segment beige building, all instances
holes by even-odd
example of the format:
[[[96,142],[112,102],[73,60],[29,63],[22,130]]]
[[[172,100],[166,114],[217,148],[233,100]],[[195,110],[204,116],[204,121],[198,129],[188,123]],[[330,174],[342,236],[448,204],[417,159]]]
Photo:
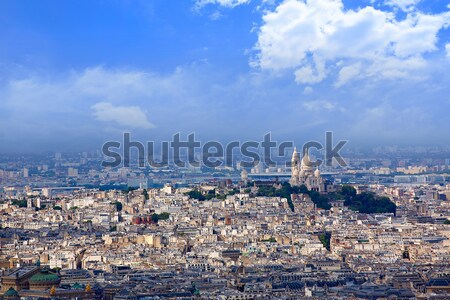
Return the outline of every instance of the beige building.
[[[295,147],[292,157],[291,175],[290,184],[293,186],[299,186],[304,185],[310,190],[321,192],[325,192],[325,186],[323,178],[322,178],[318,169],[314,170],[308,153],[308,149],[306,149],[301,161],[299,154]]]

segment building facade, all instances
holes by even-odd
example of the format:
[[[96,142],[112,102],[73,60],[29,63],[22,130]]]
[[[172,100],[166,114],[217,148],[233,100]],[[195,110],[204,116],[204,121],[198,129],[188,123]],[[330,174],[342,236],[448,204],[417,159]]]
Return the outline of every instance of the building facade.
[[[292,156],[291,165],[291,175],[290,184],[293,186],[299,186],[304,185],[310,190],[320,192],[325,192],[325,183],[322,177],[321,177],[319,169],[317,167],[314,171],[313,164],[309,158],[308,149],[306,149],[301,160],[296,148],[295,148]]]

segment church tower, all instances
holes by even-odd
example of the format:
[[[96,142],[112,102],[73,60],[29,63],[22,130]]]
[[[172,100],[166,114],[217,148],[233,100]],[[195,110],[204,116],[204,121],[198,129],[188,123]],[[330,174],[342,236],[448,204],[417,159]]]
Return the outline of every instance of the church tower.
[[[321,192],[325,192],[325,186],[323,178],[322,178],[318,167],[314,171],[313,164],[310,159],[309,154],[308,148],[305,148],[303,155],[301,160],[296,148],[295,148],[292,156],[291,165],[291,177],[290,182],[291,186],[299,186],[304,185],[310,190]]]
[[[298,179],[300,168],[300,158],[296,148],[295,146],[291,161],[291,178],[290,183],[292,186],[296,186],[300,184],[298,184]]]

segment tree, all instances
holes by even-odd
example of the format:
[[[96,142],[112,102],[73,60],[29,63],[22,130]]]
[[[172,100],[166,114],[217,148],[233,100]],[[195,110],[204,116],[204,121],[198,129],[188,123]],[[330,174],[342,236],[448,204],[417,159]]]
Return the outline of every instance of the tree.
[[[276,241],[277,240],[273,237],[268,238],[270,239],[261,240],[264,242],[275,243]]]
[[[296,187],[291,187],[290,183],[284,182],[281,184],[281,188],[277,189],[273,186],[259,186],[258,189],[257,196],[275,197],[286,198],[291,211],[294,211],[295,209],[294,205],[291,198],[291,194],[299,193],[298,192],[298,188]]]
[[[330,250],[331,232],[325,232],[319,235],[319,239],[325,248],[329,251],[331,251]]]
[[[308,192],[308,188],[304,185],[301,185],[299,188],[299,193],[304,194],[308,194],[309,190]]]
[[[344,205],[349,207],[350,209],[364,213],[370,214],[373,213],[394,213],[395,215],[396,209],[396,205],[387,197],[382,197],[378,196],[374,193],[370,192],[364,192],[360,194],[356,194],[350,193],[354,196],[344,195],[345,199]]]
[[[186,193],[184,193],[190,197],[190,198],[200,200],[198,201],[202,201],[206,200],[206,198],[200,191],[196,190],[191,190],[193,191],[190,191]]]
[[[21,200],[14,200],[12,201],[12,205],[14,205],[20,207],[20,208],[27,207],[27,200],[23,200],[25,199]]]
[[[162,213],[158,215],[158,220],[165,220],[169,219],[170,214],[167,212],[162,212]]]
[[[158,223],[159,219],[159,215],[155,213],[154,213],[151,218],[153,219],[151,220],[155,223]]]
[[[116,209],[118,212],[122,211],[123,206],[121,202],[117,201],[113,203],[116,207]]]
[[[311,199],[312,202],[315,203],[316,206],[323,209],[330,209],[331,207],[331,205],[329,203],[329,199],[327,196],[323,195],[316,191],[309,191],[309,195]]]
[[[348,197],[352,197],[356,196],[356,189],[351,186],[347,185],[343,185],[345,186],[342,186],[341,191],[340,193],[345,196]]]
[[[144,194],[145,200],[149,200],[149,195],[147,189],[144,189],[142,193],[143,196]]]

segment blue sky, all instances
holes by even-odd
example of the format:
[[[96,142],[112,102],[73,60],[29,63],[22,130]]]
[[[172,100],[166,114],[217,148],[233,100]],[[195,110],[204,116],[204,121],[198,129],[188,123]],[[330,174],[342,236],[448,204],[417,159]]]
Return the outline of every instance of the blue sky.
[[[450,118],[450,15],[449,1],[423,0],[381,0],[377,1],[303,0],[272,1],[256,0],[140,1],[125,0],[101,1],[10,1],[0,1],[0,152],[65,151],[93,150],[100,147],[103,141],[118,138],[123,131],[130,131],[137,140],[168,140],[176,131],[185,135],[194,131],[201,140],[216,139],[223,141],[249,139],[260,140],[267,131],[277,140],[294,140],[298,145],[309,139],[323,140],[325,131],[334,131],[337,138],[348,139],[353,146],[388,144],[422,145],[433,144],[450,144],[449,124]]]

